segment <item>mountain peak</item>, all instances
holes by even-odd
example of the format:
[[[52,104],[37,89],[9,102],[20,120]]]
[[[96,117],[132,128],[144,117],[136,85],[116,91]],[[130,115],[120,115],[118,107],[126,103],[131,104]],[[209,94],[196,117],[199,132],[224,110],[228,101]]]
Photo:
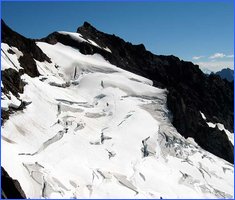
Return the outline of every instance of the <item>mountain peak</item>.
[[[231,82],[232,80],[233,82],[234,76],[234,71],[232,69],[228,68],[225,68],[215,73],[217,75],[218,75],[223,79],[225,79]]]
[[[97,31],[97,29],[89,23],[90,22],[85,21],[82,26],[77,28],[77,31],[78,33],[82,31],[90,30]]]
[[[89,22],[85,21],[83,25],[84,27],[89,28],[91,27],[94,28]]]

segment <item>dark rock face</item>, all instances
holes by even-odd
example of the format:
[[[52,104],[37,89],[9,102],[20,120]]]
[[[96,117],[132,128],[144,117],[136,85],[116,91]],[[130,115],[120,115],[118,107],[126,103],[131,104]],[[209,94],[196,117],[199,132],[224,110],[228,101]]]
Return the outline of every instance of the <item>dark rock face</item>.
[[[231,159],[233,156],[233,146],[229,140],[227,140],[227,136],[225,132],[223,131],[221,131],[217,128],[212,128],[203,126],[200,124],[197,130],[198,130],[197,135],[194,140],[198,143],[200,143],[202,148],[206,149],[216,155],[232,163],[233,163],[233,160]],[[216,149],[215,147],[216,145]]]
[[[2,37],[2,43],[6,43],[10,46],[17,47],[23,54],[23,56],[19,58],[20,66],[24,68],[24,72],[22,73],[25,73],[32,77],[39,76],[39,73],[37,69],[36,64],[34,60],[35,59],[41,62],[46,61],[51,62],[50,60],[41,50],[36,44],[34,40],[26,38],[12,30],[7,26],[3,20],[1,20],[1,25],[2,31],[1,29]]]
[[[203,112],[209,122],[218,123],[222,123],[229,130],[233,133],[233,82],[229,82],[213,75],[207,76],[200,70],[198,66],[190,62],[185,62],[174,56],[157,56],[146,50],[143,44],[137,45],[133,45],[114,35],[104,33],[97,30],[86,21],[83,26],[78,28],[77,32],[81,34],[86,39],[91,39],[103,48],[107,47],[113,52],[111,53],[85,42],[80,43],[73,40],[70,36],[62,35],[56,32],[41,40],[53,44],[57,42],[77,48],[82,54],[90,54],[99,53],[111,63],[119,67],[150,79],[151,79],[156,87],[167,88],[169,92],[167,96],[167,105],[173,116],[173,124],[179,132],[185,137],[193,137],[200,146],[214,154],[232,163],[233,163],[233,147],[227,137],[217,128],[213,129],[209,127],[202,118],[199,111]],[[212,135],[216,132],[216,136]]]
[[[4,88],[2,88],[2,92],[7,95],[10,92],[15,96],[19,98],[19,93],[23,93],[25,83],[21,79],[21,75],[25,73],[32,77],[35,77],[40,75],[37,69],[36,63],[34,59],[35,59],[41,62],[46,61],[51,62],[49,58],[45,55],[32,39],[28,39],[12,30],[7,26],[3,20],[1,20],[1,24],[2,28],[1,32],[3,37],[1,38],[3,43],[7,43],[11,47],[16,47],[24,54],[18,59],[20,64],[23,69],[18,72],[13,69],[7,69],[1,72],[2,76],[2,81]],[[9,108],[9,110],[5,111],[1,109],[1,120],[2,124],[8,119],[10,114],[15,112],[17,109]],[[7,49],[9,53],[14,54],[14,53],[11,49]],[[21,106],[18,110],[21,110],[25,106]]]
[[[4,199],[25,199],[26,197],[18,181],[11,178],[2,166],[1,169],[1,198]]]
[[[10,68],[3,71],[2,72],[2,80],[4,87],[2,90],[3,93],[7,94],[9,90],[14,96],[19,97],[19,94],[17,93],[23,93],[23,88],[25,84],[21,79],[20,74],[21,76],[22,71],[21,69],[18,73],[16,70]]]
[[[22,71],[21,69],[18,73],[16,70],[10,68],[1,72],[2,76],[2,82],[4,86],[4,88],[2,88],[2,93],[7,94],[5,95],[9,94],[9,90],[15,97],[19,97],[19,93],[23,93],[23,89],[25,84],[20,77]],[[3,125],[6,120],[9,119],[10,114],[12,114],[17,109],[9,108],[10,109],[6,111],[1,109],[1,124]]]

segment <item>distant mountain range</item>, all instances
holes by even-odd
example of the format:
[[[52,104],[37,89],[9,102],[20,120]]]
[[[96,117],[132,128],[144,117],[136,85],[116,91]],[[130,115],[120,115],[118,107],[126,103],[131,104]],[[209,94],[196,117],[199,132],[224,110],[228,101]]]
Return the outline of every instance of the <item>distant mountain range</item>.
[[[234,70],[227,68],[226,68],[222,69],[222,70],[215,73],[217,75],[218,75],[223,79],[227,79],[229,81],[233,81],[234,79]]]
[[[206,68],[201,70],[203,71],[203,73],[208,75],[213,74],[219,75],[222,79],[225,79],[231,82],[232,81],[234,80],[234,70],[233,70],[229,68],[225,68],[219,71],[215,72],[212,71]]]

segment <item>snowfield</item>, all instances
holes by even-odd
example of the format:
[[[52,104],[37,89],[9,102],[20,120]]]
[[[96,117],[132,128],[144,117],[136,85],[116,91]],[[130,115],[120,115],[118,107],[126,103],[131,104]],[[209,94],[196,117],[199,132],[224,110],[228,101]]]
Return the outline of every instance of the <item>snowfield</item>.
[[[20,95],[20,100],[31,102],[23,111],[19,111],[10,116],[2,128],[2,165],[12,178],[18,180],[27,198],[184,198],[234,198],[234,166],[228,162],[200,148],[192,138],[184,139],[171,124],[171,115],[166,106],[166,98],[167,90],[152,87],[152,81],[121,69],[111,64],[98,54],[90,55],[83,55],[78,50],[59,43],[52,45],[42,42],[36,43],[46,55],[51,58],[52,63],[35,61],[41,76],[32,78],[25,74],[21,76],[27,84],[24,88],[24,93]],[[5,54],[2,53],[2,70],[13,68],[17,70],[21,68],[17,58],[21,52],[3,43],[2,48]],[[11,94],[11,98],[2,95],[2,106],[7,110],[9,105],[19,106],[19,100]],[[80,41],[84,40],[81,35],[73,34],[74,38]],[[6,52],[10,49],[17,53],[13,55]],[[59,32],[63,34],[71,34],[67,32]],[[222,125],[218,125],[223,129]]]

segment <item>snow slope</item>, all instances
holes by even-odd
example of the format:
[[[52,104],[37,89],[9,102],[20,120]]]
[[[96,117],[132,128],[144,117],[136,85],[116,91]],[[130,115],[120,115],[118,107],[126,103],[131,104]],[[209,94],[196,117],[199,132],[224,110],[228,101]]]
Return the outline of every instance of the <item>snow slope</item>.
[[[186,139],[181,136],[172,125],[170,120],[171,116],[166,107],[166,90],[152,87],[152,81],[121,69],[111,64],[99,55],[83,55],[76,49],[58,43],[54,45],[38,42],[37,44],[46,55],[51,58],[52,63],[36,61],[41,77],[32,78],[27,75],[22,75],[23,79],[27,84],[24,89],[24,93],[20,95],[20,99],[27,102],[32,102],[23,110],[11,115],[2,128],[2,165],[13,179],[17,179],[28,198],[167,198],[233,198],[234,178],[233,165],[200,148],[191,138]],[[11,66],[3,54],[2,70]],[[19,64],[14,59],[10,58],[19,70]]]

